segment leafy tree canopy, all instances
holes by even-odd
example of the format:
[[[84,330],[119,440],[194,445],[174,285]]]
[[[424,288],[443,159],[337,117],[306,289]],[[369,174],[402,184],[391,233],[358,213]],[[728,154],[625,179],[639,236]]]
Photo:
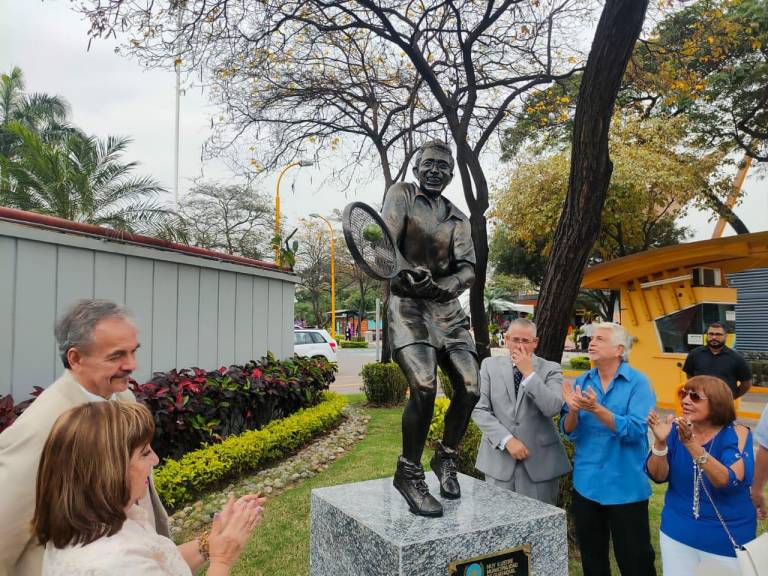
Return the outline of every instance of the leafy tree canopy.
[[[195,185],[181,203],[180,211],[190,242],[194,245],[213,250],[222,250],[229,253],[257,259],[263,258],[268,250],[267,241],[274,222],[273,210],[270,199],[245,185],[224,185],[208,182]]]
[[[709,151],[715,148],[729,150],[740,149],[762,162],[768,161],[768,0],[699,0],[681,9],[667,8],[665,15],[647,38],[638,42],[624,78],[617,105],[626,114],[633,112],[642,117],[684,117],[688,123],[686,144],[691,148]],[[581,78],[580,74],[559,81],[545,89],[529,94],[520,120],[506,131],[502,147],[505,159],[510,159],[527,146],[542,149],[565,146],[571,133],[573,113]]]
[[[615,124],[611,137],[611,147],[614,169],[603,214],[600,235],[594,250],[596,260],[605,260],[680,241],[686,232],[674,223],[689,207],[706,202],[711,195],[724,193],[728,182],[711,179],[722,159],[722,153],[715,152],[700,158],[686,151],[680,144],[685,135],[685,123],[681,121],[639,120],[630,116]],[[537,284],[543,272],[541,258],[549,253],[556,223],[562,208],[569,175],[569,151],[564,149],[547,157],[520,164],[514,169],[504,187],[497,192],[493,216],[501,223],[495,234],[493,255],[505,271],[523,273]],[[508,251],[501,248],[506,244],[510,245]],[[530,266],[530,274],[524,271]]]

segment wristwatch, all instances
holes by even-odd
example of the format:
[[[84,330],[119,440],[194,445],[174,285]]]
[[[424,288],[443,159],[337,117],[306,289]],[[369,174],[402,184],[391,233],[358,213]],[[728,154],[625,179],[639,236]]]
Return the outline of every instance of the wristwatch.
[[[709,459],[709,454],[705,452],[705,453],[697,457],[693,458],[693,462],[698,466],[701,466],[706,463]]]

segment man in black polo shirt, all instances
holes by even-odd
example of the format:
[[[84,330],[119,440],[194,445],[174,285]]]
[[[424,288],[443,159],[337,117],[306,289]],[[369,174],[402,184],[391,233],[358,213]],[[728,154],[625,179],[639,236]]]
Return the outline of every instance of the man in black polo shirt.
[[[712,323],[707,330],[707,344],[691,351],[686,358],[683,370],[689,378],[699,375],[708,375],[720,378],[729,386],[733,393],[734,399],[744,395],[752,385],[752,378],[751,371],[747,362],[739,353],[725,345],[726,335],[726,329],[722,323]]]

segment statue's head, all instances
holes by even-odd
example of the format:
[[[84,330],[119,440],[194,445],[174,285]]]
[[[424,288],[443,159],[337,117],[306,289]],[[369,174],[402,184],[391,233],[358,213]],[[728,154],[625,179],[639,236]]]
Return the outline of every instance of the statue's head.
[[[451,181],[453,176],[454,162],[450,147],[444,142],[439,140],[433,140],[425,143],[416,151],[412,168],[414,176],[418,179],[419,185],[422,191],[432,197],[439,196]]]

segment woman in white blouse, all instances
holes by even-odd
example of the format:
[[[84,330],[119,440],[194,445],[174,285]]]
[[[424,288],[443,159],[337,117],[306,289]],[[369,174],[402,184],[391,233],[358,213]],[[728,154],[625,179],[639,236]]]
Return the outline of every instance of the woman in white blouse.
[[[227,576],[259,520],[263,499],[247,495],[236,502],[233,497],[215,518],[209,536],[201,537],[199,549],[191,553],[189,544],[177,547],[171,540],[156,533],[149,514],[136,504],[147,494],[151,470],[159,460],[149,444],[155,429],[151,413],[143,405],[117,402],[101,402],[80,405],[62,414],[53,427],[44,447],[38,471],[35,514],[33,520],[33,529],[41,544],[45,546],[43,576],[115,576],[140,574],[150,576],[191,576],[210,558],[207,576]]]

